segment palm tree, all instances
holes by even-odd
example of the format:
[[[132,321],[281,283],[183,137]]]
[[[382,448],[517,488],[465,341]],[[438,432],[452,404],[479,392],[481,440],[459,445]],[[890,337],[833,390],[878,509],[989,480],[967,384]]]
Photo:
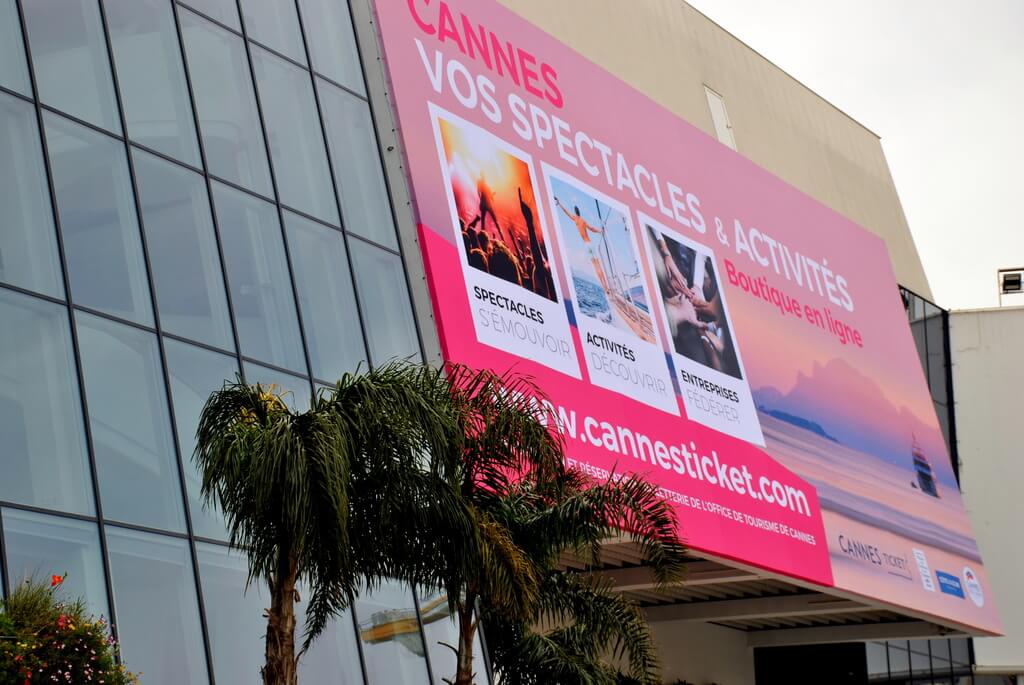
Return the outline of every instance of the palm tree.
[[[298,659],[361,586],[371,589],[386,577],[423,585],[438,585],[446,579],[439,574],[441,555],[476,556],[478,535],[471,512],[455,489],[424,466],[424,454],[447,447],[454,428],[450,414],[419,391],[436,385],[437,370],[404,364],[394,364],[363,373],[345,375],[332,391],[319,393],[308,412],[293,412],[271,388],[229,383],[210,397],[200,417],[195,458],[203,476],[202,494],[206,502],[223,510],[233,546],[248,555],[249,582],[266,581],[270,591],[263,677],[265,685],[296,685]],[[297,583],[301,580],[310,593],[304,642],[297,653],[295,642]]]
[[[452,420],[446,444],[430,452],[430,470],[456,490],[471,511],[480,544],[476,550],[463,550],[461,559],[452,554],[442,559],[444,581],[436,586],[446,590],[451,608],[458,618],[457,669],[454,685],[471,685],[473,677],[473,645],[478,625],[477,602],[484,598],[493,609],[517,620],[525,620],[532,615],[539,599],[541,576],[535,562],[512,538],[511,532],[495,519],[488,505],[491,498],[507,492],[524,479],[542,485],[557,481],[564,469],[563,441],[541,399],[542,395],[529,379],[512,373],[501,374],[454,364],[434,376],[421,378],[430,384],[422,388],[424,394],[434,396],[434,406],[443,407]]]
[[[597,483],[577,471],[567,470],[556,499],[526,484],[497,503],[496,517],[536,562],[542,575],[540,601],[528,620],[515,619],[482,605],[486,637],[497,674],[509,685],[539,685],[551,683],[584,683],[590,685],[614,685],[624,679],[644,685],[661,683],[655,646],[642,611],[615,591],[611,584],[598,574],[559,571],[558,564],[562,552],[572,551],[591,568],[600,564],[602,542],[623,536],[637,543],[644,561],[649,564],[660,588],[681,578],[686,551],[678,536],[675,517],[656,486],[635,475]],[[617,664],[623,662],[629,666],[625,674]]]
[[[435,406],[447,406],[457,429],[448,439],[446,448],[430,452],[431,470],[458,489],[474,517],[480,540],[478,556],[461,558],[455,568],[449,555],[443,586],[458,617],[457,669],[452,685],[472,685],[473,675],[472,646],[481,617],[531,638],[535,645],[544,638],[550,646],[568,632],[546,636],[529,628],[539,619],[572,617],[582,635],[564,645],[568,657],[600,662],[601,648],[608,647],[629,653],[632,671],[645,674],[657,672],[653,646],[641,614],[599,582],[556,574],[559,553],[572,549],[596,565],[600,560],[601,544],[613,535],[624,535],[640,544],[643,560],[651,565],[659,582],[667,583],[679,579],[686,551],[679,538],[673,509],[658,495],[658,489],[637,476],[597,483],[566,467],[563,440],[538,388],[522,376],[450,365],[445,373],[426,378],[432,385],[423,392],[436,397]],[[514,653],[496,651],[497,670],[511,673],[512,660],[501,661],[499,655]],[[593,650],[582,647],[583,637],[592,641]],[[522,682],[558,682],[541,678]]]

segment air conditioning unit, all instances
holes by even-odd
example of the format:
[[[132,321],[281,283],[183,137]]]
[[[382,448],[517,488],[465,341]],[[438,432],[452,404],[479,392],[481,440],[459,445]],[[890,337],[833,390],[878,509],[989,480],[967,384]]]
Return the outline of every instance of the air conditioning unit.
[[[1022,291],[1022,278],[1024,278],[1024,271],[1015,271],[1011,272],[1001,272],[1001,293],[1006,294],[1017,293]]]
[[[1024,268],[1015,268],[1013,269],[1000,269],[998,272],[998,283],[1000,303],[1001,305],[1004,296],[1024,295]]]

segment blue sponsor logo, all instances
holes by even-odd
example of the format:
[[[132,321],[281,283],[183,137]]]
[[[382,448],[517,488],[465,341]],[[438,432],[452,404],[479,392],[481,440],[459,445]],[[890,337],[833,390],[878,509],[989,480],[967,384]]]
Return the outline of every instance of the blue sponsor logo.
[[[955,596],[962,599],[965,597],[964,591],[960,579],[956,576],[937,570],[936,575],[940,588],[943,593]]]

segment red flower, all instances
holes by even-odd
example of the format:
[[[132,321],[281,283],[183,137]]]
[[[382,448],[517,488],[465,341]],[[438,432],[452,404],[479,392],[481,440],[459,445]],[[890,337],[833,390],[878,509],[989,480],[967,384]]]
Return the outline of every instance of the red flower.
[[[68,621],[67,616],[62,614],[58,617],[57,624],[60,629],[64,629],[68,626]]]
[[[57,575],[51,575],[51,588],[56,587],[60,585],[64,582],[64,577]]]

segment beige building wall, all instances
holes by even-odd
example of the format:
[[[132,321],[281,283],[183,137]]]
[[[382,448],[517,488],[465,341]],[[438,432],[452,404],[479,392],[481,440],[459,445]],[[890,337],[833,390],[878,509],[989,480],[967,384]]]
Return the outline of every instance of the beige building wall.
[[[705,84],[724,97],[739,153],[886,240],[899,283],[929,299],[933,297],[877,135],[850,118],[682,0],[499,0],[508,7],[710,135],[715,133],[705,93]]]
[[[696,685],[755,685],[753,649],[748,646],[746,635],[742,632],[710,624],[680,621],[651,623],[652,632],[659,649],[663,680],[667,683],[682,681]]]
[[[950,341],[952,357],[958,445],[961,463],[961,484],[965,501],[995,594],[991,599],[998,607],[1004,624],[1005,638],[975,638],[975,651],[979,672],[1024,674],[1024,537],[1021,531],[1024,520],[1024,498],[1020,492],[1024,479],[1024,422],[1022,412],[1024,383],[1024,307],[1010,308],[952,312],[950,319]]]

